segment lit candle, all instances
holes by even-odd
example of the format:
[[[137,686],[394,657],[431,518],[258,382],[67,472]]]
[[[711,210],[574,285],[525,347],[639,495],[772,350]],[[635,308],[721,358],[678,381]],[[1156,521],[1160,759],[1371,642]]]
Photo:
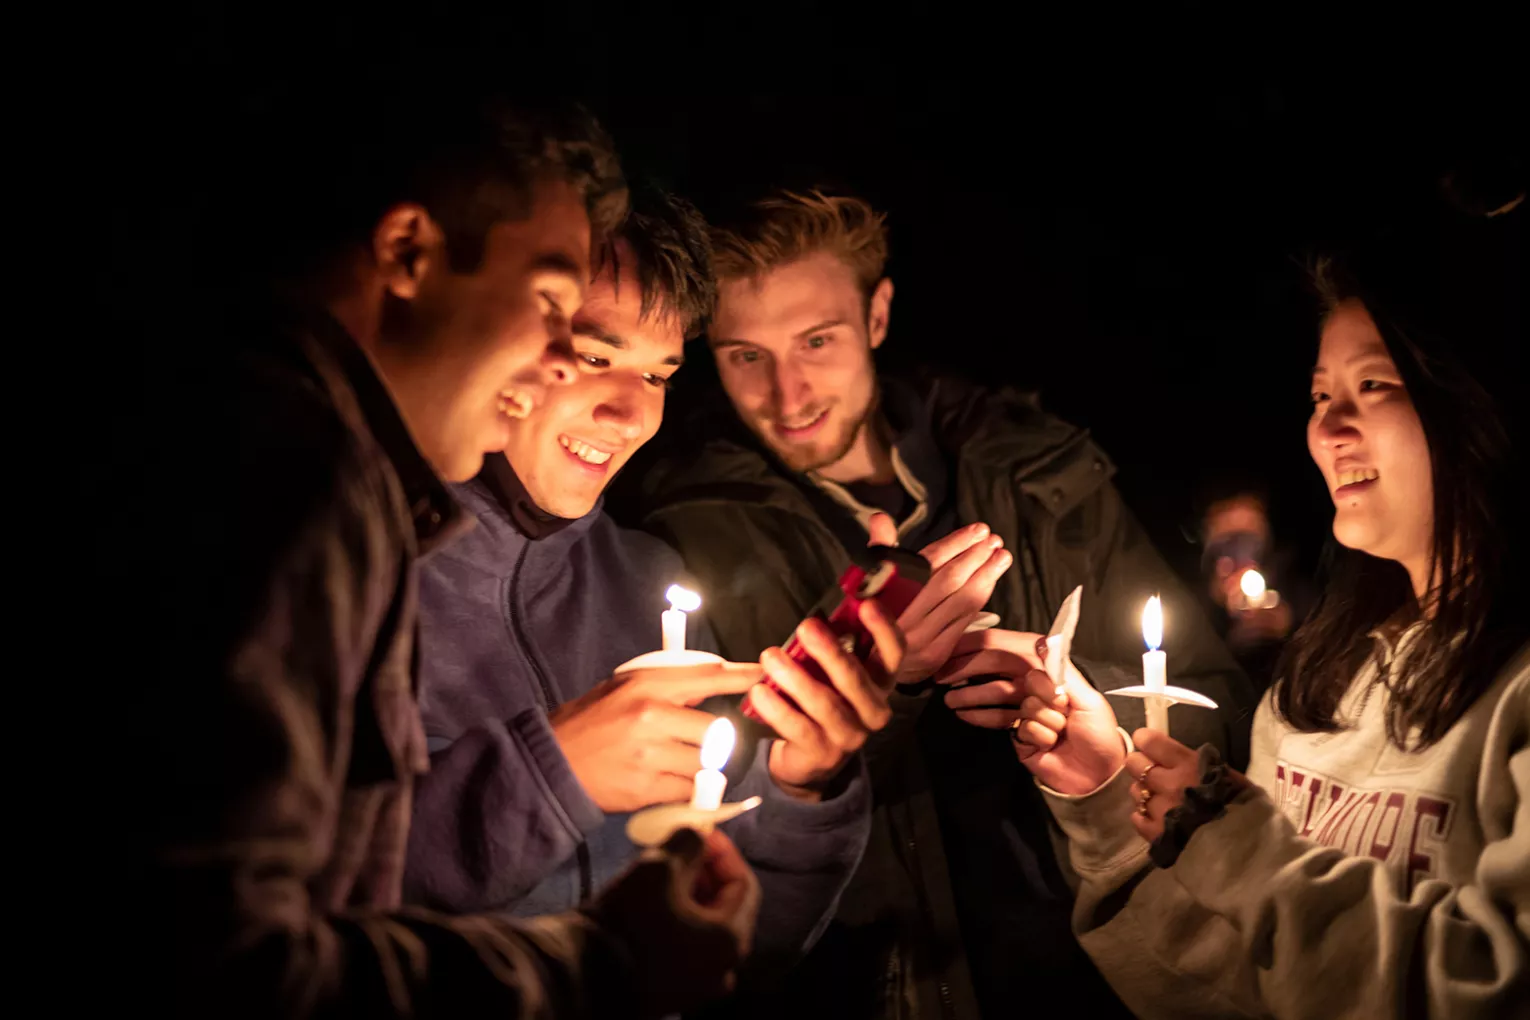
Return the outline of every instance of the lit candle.
[[[1257,569],[1249,569],[1244,572],[1239,582],[1241,591],[1251,607],[1257,608],[1262,604],[1267,586],[1262,574]]]
[[[693,795],[690,804],[691,808],[704,811],[714,811],[720,808],[728,780],[721,770],[726,765],[735,744],[735,729],[727,718],[717,718],[707,727],[700,752],[702,769],[695,774]]]
[[[1143,656],[1144,686],[1153,692],[1162,691],[1166,688],[1166,653],[1160,649],[1163,635],[1163,616],[1160,596],[1155,595],[1148,599],[1142,615],[1142,631],[1144,640],[1149,649]],[[1153,693],[1145,699],[1146,723],[1148,728],[1168,734],[1168,700]]]
[[[1279,593],[1269,588],[1263,575],[1256,569],[1250,568],[1243,573],[1239,580],[1239,588],[1244,600],[1244,609],[1273,609],[1281,603]]]
[[[686,633],[686,613],[698,609],[701,603],[699,595],[677,584],[670,586],[666,592],[666,597],[672,608],[663,612],[661,617],[662,647],[663,651],[679,651],[685,649]]]

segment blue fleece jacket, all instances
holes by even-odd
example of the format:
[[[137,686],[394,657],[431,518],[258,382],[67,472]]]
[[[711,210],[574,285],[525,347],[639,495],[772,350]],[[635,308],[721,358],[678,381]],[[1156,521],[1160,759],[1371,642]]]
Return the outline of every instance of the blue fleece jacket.
[[[586,795],[554,737],[548,713],[609,677],[616,666],[659,645],[663,592],[684,573],[679,556],[651,536],[619,528],[599,509],[533,541],[518,527],[502,492],[480,479],[454,490],[479,526],[421,566],[421,708],[431,751],[431,769],[418,786],[405,875],[405,900],[455,912],[509,911],[526,916],[570,909],[621,871],[639,852],[624,834],[627,815],[607,815]],[[785,962],[807,949],[826,925],[862,853],[869,832],[870,790],[859,755],[833,797],[812,805],[785,796],[768,776],[766,743],[735,753],[727,800],[762,795],[763,806],[724,825],[761,880],[763,896],[755,949],[762,962]],[[715,648],[699,614],[690,614],[689,647]]]

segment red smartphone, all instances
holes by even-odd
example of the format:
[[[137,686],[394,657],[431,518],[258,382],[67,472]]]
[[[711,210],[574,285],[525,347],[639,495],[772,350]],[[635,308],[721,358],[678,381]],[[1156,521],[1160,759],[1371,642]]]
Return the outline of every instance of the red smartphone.
[[[920,555],[893,547],[871,546],[846,570],[837,583],[810,612],[809,617],[823,620],[848,652],[863,663],[868,660],[874,647],[872,635],[859,618],[860,605],[867,599],[876,598],[884,610],[895,619],[905,611],[930,577],[929,563]],[[801,645],[794,632],[782,650],[818,682],[830,683],[826,674]],[[794,700],[767,677],[763,683],[794,706]],[[746,717],[760,722],[751,702],[746,698],[741,710]]]

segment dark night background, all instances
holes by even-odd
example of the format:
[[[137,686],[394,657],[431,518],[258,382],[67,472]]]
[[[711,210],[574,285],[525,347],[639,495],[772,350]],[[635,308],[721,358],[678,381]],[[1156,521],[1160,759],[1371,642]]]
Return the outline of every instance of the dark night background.
[[[930,361],[985,380],[1037,385],[1051,410],[1090,427],[1121,468],[1117,481],[1165,553],[1187,572],[1195,571],[1196,504],[1209,487],[1247,481],[1269,488],[1277,536],[1310,564],[1325,535],[1328,501],[1305,454],[1306,381],[1317,334],[1299,263],[1306,249],[1422,213],[1439,200],[1440,174],[1469,156],[1523,154],[1523,84],[1513,75],[1520,61],[1488,51],[1499,36],[1492,21],[1455,11],[1428,45],[1406,53],[1361,18],[1340,33],[1331,7],[1251,9],[1241,25],[1214,6],[1120,17],[1098,8],[1042,14],[936,5],[856,10],[785,3],[685,14],[660,7],[458,16],[439,13],[395,23],[381,7],[356,17],[215,13],[193,20],[135,21],[109,42],[116,71],[105,97],[123,163],[141,174],[141,191],[125,190],[118,231],[173,279],[191,281],[206,262],[184,239],[208,231],[287,228],[242,222],[217,185],[239,153],[239,109],[322,88],[388,101],[376,74],[459,76],[465,91],[478,81],[584,95],[616,136],[630,170],[653,174],[709,209],[768,184],[834,183],[860,191],[890,214],[896,294],[886,358],[895,365]],[[1450,49],[1442,37],[1453,25],[1470,29],[1471,49]]]

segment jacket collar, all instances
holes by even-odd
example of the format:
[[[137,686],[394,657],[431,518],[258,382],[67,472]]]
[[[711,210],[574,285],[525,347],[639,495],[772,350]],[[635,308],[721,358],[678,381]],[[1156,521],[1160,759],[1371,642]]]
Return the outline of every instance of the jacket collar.
[[[565,529],[579,519],[567,519],[548,513],[535,503],[505,455],[498,452],[487,457],[479,478],[484,487],[509,517],[516,529],[526,538],[533,541],[545,538]],[[601,512],[599,503],[586,518]]]
[[[354,396],[359,413],[398,477],[410,510],[421,556],[428,553],[472,525],[419,449],[370,358],[349,333],[329,313],[320,313],[312,318],[309,334],[335,363]]]

